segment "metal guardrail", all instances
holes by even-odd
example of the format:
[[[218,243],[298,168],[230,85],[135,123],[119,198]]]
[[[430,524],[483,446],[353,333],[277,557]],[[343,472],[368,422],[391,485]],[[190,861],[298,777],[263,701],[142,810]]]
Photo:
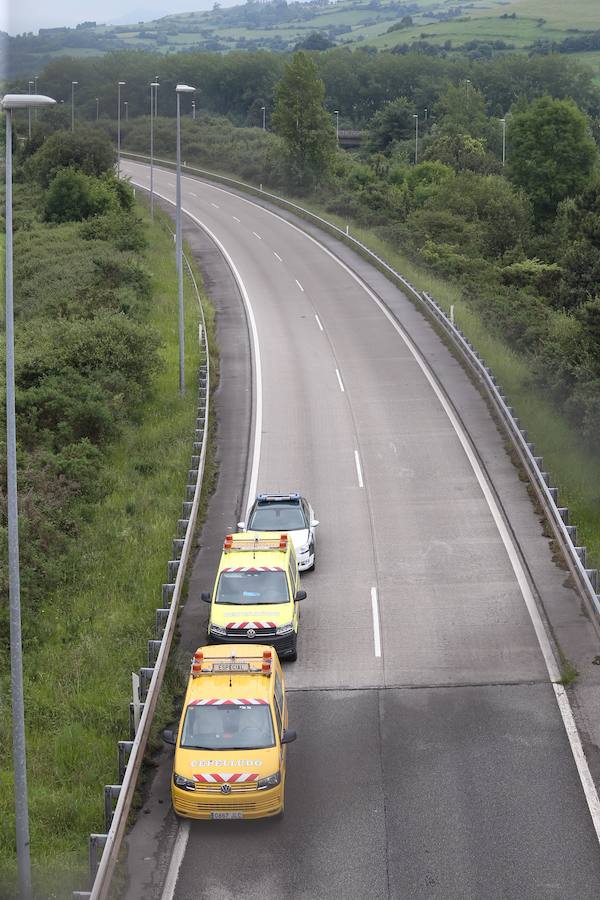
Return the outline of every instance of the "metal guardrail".
[[[162,587],[162,606],[156,610],[156,640],[148,640],[148,665],[139,670],[139,696],[130,707],[130,740],[118,743],[118,759],[120,784],[104,786],[106,834],[90,834],[89,850],[91,890],[73,892],[73,898],[90,898],[94,900],[104,900],[108,897],[114,872],[120,851],[147,743],[175,629],[187,566],[190,556],[200,500],[206,457],[209,411],[210,377],[209,352],[205,320],[199,290],[189,261],[184,254],[184,260],[194,288],[200,311],[199,337],[200,353],[198,404],[191,463],[181,517],[177,523],[177,535],[173,542],[173,557],[168,563],[168,580]]]
[[[535,455],[535,448],[514,412],[491,370],[463,332],[455,324],[440,304],[426,292],[421,292],[382,258],[345,230],[314,213],[280,196],[249,184],[183,163],[185,169],[211,180],[233,186],[245,192],[257,195],[298,213],[304,218],[314,222],[358,250],[368,259],[375,262],[384,273],[403,286],[425,311],[438,323],[460,353],[472,372],[479,378],[503,423],[526,471],[570,571],[595,618],[596,625],[600,625],[600,582],[597,569],[586,568],[586,548],[577,544],[577,527],[570,523],[568,507],[559,506],[558,489],[552,485],[550,474],[544,470],[543,457]],[[122,152],[123,156],[146,161],[150,158],[143,154]],[[154,158],[155,163],[171,167],[175,165],[172,161]]]

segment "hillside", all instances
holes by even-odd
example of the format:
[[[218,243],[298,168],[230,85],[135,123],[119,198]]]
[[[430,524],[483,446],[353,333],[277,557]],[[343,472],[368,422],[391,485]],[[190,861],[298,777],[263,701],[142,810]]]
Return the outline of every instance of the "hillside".
[[[412,45],[430,54],[466,54],[475,58],[488,58],[496,53],[509,51],[546,52],[550,49],[581,54],[594,53],[600,49],[600,34],[596,0],[572,0],[567,7],[559,0],[473,0],[469,3],[453,0],[354,0],[294,2],[250,0],[244,4],[225,8],[216,0],[213,9],[167,16],[153,21],[117,26],[85,22],[74,28],[41,29],[38,35],[23,35],[8,39],[7,76],[30,73],[57,56],[91,56],[121,49],[139,49],[166,54],[192,50],[227,51],[234,49],[289,51],[301,42],[311,49],[324,49],[328,46],[361,43],[381,49],[397,49],[400,53]],[[598,71],[598,56],[590,56],[590,61]]]

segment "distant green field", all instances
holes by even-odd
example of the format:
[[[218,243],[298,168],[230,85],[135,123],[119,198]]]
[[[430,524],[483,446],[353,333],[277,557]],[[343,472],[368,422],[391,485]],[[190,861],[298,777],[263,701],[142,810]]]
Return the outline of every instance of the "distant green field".
[[[121,31],[105,24],[90,30],[90,46],[57,50],[43,45],[43,39],[32,38],[33,45],[26,50],[30,61],[38,51],[45,58],[64,55],[81,56],[99,55],[112,49],[116,40],[134,49],[149,49],[162,54],[205,46],[207,41],[216,42],[231,50],[242,40],[257,48],[292,48],[312,31],[319,31],[337,44],[365,43],[381,50],[425,40],[437,46],[451,41],[450,50],[458,51],[467,42],[491,43],[501,41],[518,51],[539,40],[560,41],[568,37],[600,29],[600,0],[499,0],[474,0],[466,6],[462,0],[413,0],[412,25],[389,33],[388,28],[401,20],[402,14],[391,0],[383,0],[375,7],[370,6],[370,0],[342,0],[319,8],[302,7],[301,13],[293,12],[296,18],[288,18],[294,8],[289,6],[273,7],[262,4],[250,5],[241,3],[235,7],[174,15],[152,21],[133,24]],[[595,53],[576,53],[578,59],[596,64]]]

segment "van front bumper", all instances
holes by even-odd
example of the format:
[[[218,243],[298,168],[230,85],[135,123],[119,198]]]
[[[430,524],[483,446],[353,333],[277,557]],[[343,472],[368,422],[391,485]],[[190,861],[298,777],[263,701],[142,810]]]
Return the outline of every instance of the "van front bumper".
[[[246,637],[243,632],[234,634],[220,635],[212,633],[209,628],[208,636],[211,643],[216,644],[260,644],[272,646],[276,649],[279,657],[284,657],[292,654],[296,652],[297,632],[293,631],[284,635],[267,635],[259,633],[253,638]]]
[[[216,817],[212,814],[235,813],[241,813],[234,818],[255,819],[278,815],[283,811],[284,801],[284,786],[281,784],[269,790],[257,791],[242,791],[236,792],[234,787],[231,794],[224,794],[213,791],[188,791],[178,788],[172,784],[171,790],[173,809],[179,815],[187,818],[209,820]]]

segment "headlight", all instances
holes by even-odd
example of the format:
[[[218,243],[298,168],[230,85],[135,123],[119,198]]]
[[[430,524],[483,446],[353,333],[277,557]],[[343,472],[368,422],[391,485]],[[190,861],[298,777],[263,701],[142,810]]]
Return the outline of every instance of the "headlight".
[[[195,791],[195,782],[192,780],[184,777],[175,773],[173,775],[173,780],[175,785],[180,788],[189,791]]]
[[[291,633],[293,630],[293,623],[290,623],[276,628],[276,635],[283,635]]]
[[[211,634],[215,634],[221,636],[225,636],[226,634],[226,628],[214,625],[210,625],[210,630]]]
[[[310,542],[306,544],[301,546],[299,550],[300,555],[301,554],[305,554],[309,552],[310,546]]]
[[[257,789],[260,790],[276,787],[280,782],[281,780],[280,772],[279,771],[271,775],[260,779],[259,779],[257,783]]]

